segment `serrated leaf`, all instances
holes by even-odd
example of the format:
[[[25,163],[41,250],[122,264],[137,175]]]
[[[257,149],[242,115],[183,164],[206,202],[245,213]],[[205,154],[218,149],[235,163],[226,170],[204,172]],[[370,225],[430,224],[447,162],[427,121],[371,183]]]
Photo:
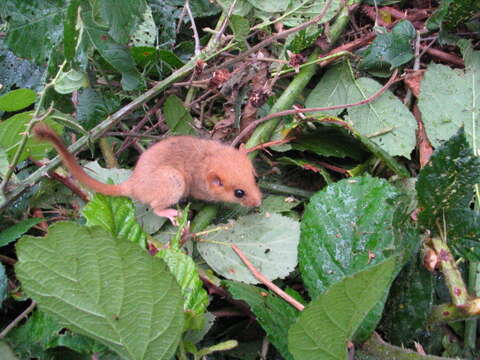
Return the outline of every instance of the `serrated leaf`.
[[[389,257],[396,247],[392,224],[395,211],[395,200],[398,194],[394,187],[384,180],[367,176],[369,175],[340,181],[315,194],[311,199],[305,210],[301,225],[301,237],[299,245],[299,268],[304,282],[312,298],[316,297],[335,283],[350,275],[382,261]]]
[[[420,171],[416,186],[420,208],[424,210],[420,213],[419,221],[429,229],[436,228],[435,224],[437,219],[442,219],[444,213],[451,209],[458,208],[458,209],[467,208],[473,196],[474,186],[478,181],[480,177],[480,158],[475,156],[466,139],[465,134],[462,128],[458,134],[454,136],[437,149],[431,156],[429,164]]]
[[[17,245],[17,253],[19,260],[16,266],[16,273],[26,293],[39,303],[40,309],[54,316],[62,325],[82,334],[89,336],[106,345],[126,359],[156,360],[163,359],[168,360],[172,357],[179,342],[183,324],[183,305],[180,290],[174,278],[169,272],[163,262],[148,255],[136,245],[120,239],[116,239],[99,227],[87,227],[68,222],[60,222],[50,226],[48,235],[44,238],[26,237],[22,238]],[[41,259],[49,259],[48,263]]]
[[[408,346],[413,344],[420,332],[424,331],[426,321],[432,309],[434,291],[432,274],[426,270],[420,260],[422,258],[418,256],[403,268],[393,283],[390,292],[388,301],[386,302],[384,314],[380,328],[388,340],[395,345],[402,346]]]
[[[301,313],[297,322],[291,326],[288,336],[289,349],[295,359],[302,360],[333,359],[331,360],[347,359],[347,341],[351,339],[356,330],[364,318],[384,295],[392,280],[392,274],[395,267],[395,259],[391,258],[382,263],[362,271],[337,283],[317,298]]]
[[[434,147],[438,147],[441,143],[457,133],[458,129],[463,126],[469,143],[474,147],[474,134],[480,134],[480,119],[478,111],[478,105],[480,101],[480,59],[480,51],[473,51],[468,45],[462,48],[465,59],[465,70],[457,70],[441,64],[430,64],[421,83],[421,89],[418,101],[418,105],[422,115],[422,119],[429,139]],[[480,138],[477,135],[475,146],[480,149]]]
[[[148,5],[144,10],[141,21],[136,27],[135,31],[131,35],[129,40],[131,44],[135,47],[142,46],[150,47],[154,47],[156,43],[157,33],[157,28],[153,16],[151,8]]]
[[[131,199],[124,197],[116,197],[108,196],[97,193],[82,210],[82,214],[87,220],[87,225],[91,226],[98,225],[108,232],[116,238],[136,243],[145,249],[147,244],[147,235],[138,223],[135,216],[135,207]]]
[[[167,265],[171,272],[175,277],[181,289],[184,300],[184,309],[192,317],[203,316],[209,303],[208,295],[203,287],[203,283],[200,279],[195,263],[191,257],[186,255],[182,251],[174,249],[160,249],[156,256],[161,258]]]
[[[4,246],[16,240],[25,233],[33,226],[46,219],[40,218],[30,218],[22,221],[0,232],[0,247]]]
[[[296,309],[272,293],[258,287],[231,281],[223,281],[227,286],[229,291],[235,299],[242,300],[248,304],[255,315],[255,317],[267,334],[268,338],[281,354],[284,359],[289,360],[293,359],[288,349],[287,339],[288,335],[288,330],[300,314]]]
[[[250,31],[250,26],[249,21],[245,18],[238,15],[232,15],[229,19],[230,25],[234,34],[236,42],[243,43],[246,39]]]
[[[322,31],[317,24],[313,24],[315,25],[310,26],[305,29],[299,31],[298,33],[290,35],[287,39],[286,44],[286,48],[294,53],[298,54],[307,48],[314,44],[314,43],[318,38]]]
[[[2,304],[4,300],[5,300],[7,296],[8,284],[8,278],[5,271],[5,267],[1,263],[0,265],[0,309],[2,308]]]
[[[31,105],[35,102],[36,98],[36,94],[33,90],[27,89],[16,89],[18,90],[13,90],[9,92],[4,95],[0,96],[0,110],[9,112],[18,111],[23,109]]]
[[[461,1],[455,0],[441,0],[438,7],[427,21],[427,27],[430,31],[435,30],[441,27],[449,31],[453,30],[457,26],[461,23],[466,23],[469,19],[474,17],[475,12],[480,11],[480,4],[475,1],[465,0]]]
[[[170,95],[166,100],[164,104],[163,109],[165,120],[170,130],[173,134],[180,135],[188,135],[195,134],[195,131],[193,127],[193,119],[181,100],[175,95]]]
[[[63,20],[68,4],[62,0],[29,1],[21,0],[6,1],[5,14],[9,19],[9,29],[6,40],[9,47],[18,56],[32,60],[39,64],[45,64],[49,58],[51,50],[61,41],[63,34]]]
[[[257,9],[268,13],[283,12],[286,10],[290,2],[290,0],[270,0],[260,1],[248,0],[248,1],[253,7]]]
[[[0,146],[6,150],[9,160],[12,160],[22,139],[22,136],[27,129],[29,123],[34,112],[23,112],[15,115],[0,123]],[[51,144],[30,138],[27,142],[19,159],[19,163],[29,157],[35,160],[39,160],[46,156],[49,150],[53,148]],[[44,121],[57,132],[61,132],[62,127],[50,119],[48,118]]]
[[[197,248],[201,255],[212,269],[226,278],[253,284],[258,282],[231,248],[231,244],[236,244],[259,271],[271,280],[286,277],[295,267],[297,263],[297,248],[299,237],[299,226],[298,222],[278,214],[269,215],[250,215],[241,217],[236,221],[226,225],[222,225],[223,229],[209,233],[203,240],[197,243]],[[210,228],[220,229],[217,225]]]
[[[88,79],[86,73],[78,71],[74,69],[70,69],[69,71],[65,72],[61,72],[56,79],[54,85],[54,89],[60,94],[69,94],[83,87],[85,88],[89,86]]]
[[[407,20],[403,20],[393,27],[392,32],[387,32],[377,35],[375,39],[363,54],[363,58],[360,64],[362,69],[375,73],[379,72],[385,74],[395,68],[405,64],[414,58],[412,42],[415,38],[416,32],[412,24]]]

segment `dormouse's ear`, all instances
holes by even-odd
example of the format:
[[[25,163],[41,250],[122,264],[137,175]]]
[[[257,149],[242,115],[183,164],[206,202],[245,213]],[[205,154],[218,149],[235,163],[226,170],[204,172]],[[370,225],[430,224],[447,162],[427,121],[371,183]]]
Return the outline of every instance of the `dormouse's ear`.
[[[220,176],[214,171],[210,171],[207,175],[207,180],[209,185],[216,188],[221,187],[223,187],[223,182]]]

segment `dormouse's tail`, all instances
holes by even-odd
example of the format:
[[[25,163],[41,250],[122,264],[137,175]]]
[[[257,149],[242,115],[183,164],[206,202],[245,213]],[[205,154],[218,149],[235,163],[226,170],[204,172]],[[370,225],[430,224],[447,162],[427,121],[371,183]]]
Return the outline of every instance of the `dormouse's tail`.
[[[121,186],[117,185],[105,184],[98,181],[86,174],[73,155],[68,150],[61,139],[53,130],[43,123],[37,123],[33,129],[33,133],[39,140],[51,142],[60,155],[65,165],[77,180],[91,189],[95,191],[106,195],[119,196],[126,195]]]

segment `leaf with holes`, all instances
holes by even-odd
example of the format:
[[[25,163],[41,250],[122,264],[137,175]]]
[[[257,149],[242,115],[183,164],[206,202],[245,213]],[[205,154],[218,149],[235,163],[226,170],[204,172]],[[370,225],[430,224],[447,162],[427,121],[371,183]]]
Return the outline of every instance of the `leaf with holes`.
[[[174,354],[180,339],[183,327],[183,302],[179,287],[163,261],[151,256],[131,242],[115,238],[100,227],[87,227],[69,222],[59,222],[49,227],[48,235],[43,238],[23,237],[17,245],[18,262],[15,269],[24,291],[38,303],[40,309],[53,316],[65,327],[94,339],[104,344],[124,358],[135,360],[170,360]]]
[[[337,283],[313,301],[307,307],[300,315],[297,322],[290,327],[288,335],[289,350],[297,360],[330,360],[347,359],[347,342],[352,339],[354,333],[365,317],[382,298],[389,288],[395,266],[395,259],[393,258],[362,271]]]
[[[297,247],[299,239],[299,223],[293,219],[276,214],[264,214],[260,215],[250,215],[241,217],[236,221],[218,226],[212,226],[208,235],[202,237],[202,241],[197,243],[197,249],[208,264],[216,272],[229,279],[255,284],[259,281],[253,277],[248,269],[232,249],[231,245],[236,244],[245,255],[261,273],[271,280],[286,277],[295,267],[297,263]]]

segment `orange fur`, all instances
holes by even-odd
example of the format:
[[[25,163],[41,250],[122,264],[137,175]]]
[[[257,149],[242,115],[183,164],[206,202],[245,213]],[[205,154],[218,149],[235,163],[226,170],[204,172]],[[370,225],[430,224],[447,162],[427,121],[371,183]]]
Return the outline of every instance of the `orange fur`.
[[[138,200],[151,206],[155,212],[164,216],[166,208],[176,203],[182,198],[189,196],[202,200],[240,203],[245,206],[260,206],[262,195],[255,181],[255,171],[246,153],[215,141],[186,136],[174,136],[158,142],[141,155],[130,178],[121,184],[115,185],[104,184],[92,178],[85,173],[75,158],[67,149],[57,134],[45,124],[39,123],[33,129],[35,136],[40,139],[51,142],[61,156],[65,165],[76,179],[93,190],[102,194],[118,196],[127,196]],[[239,197],[239,190],[243,191],[244,195]]]

